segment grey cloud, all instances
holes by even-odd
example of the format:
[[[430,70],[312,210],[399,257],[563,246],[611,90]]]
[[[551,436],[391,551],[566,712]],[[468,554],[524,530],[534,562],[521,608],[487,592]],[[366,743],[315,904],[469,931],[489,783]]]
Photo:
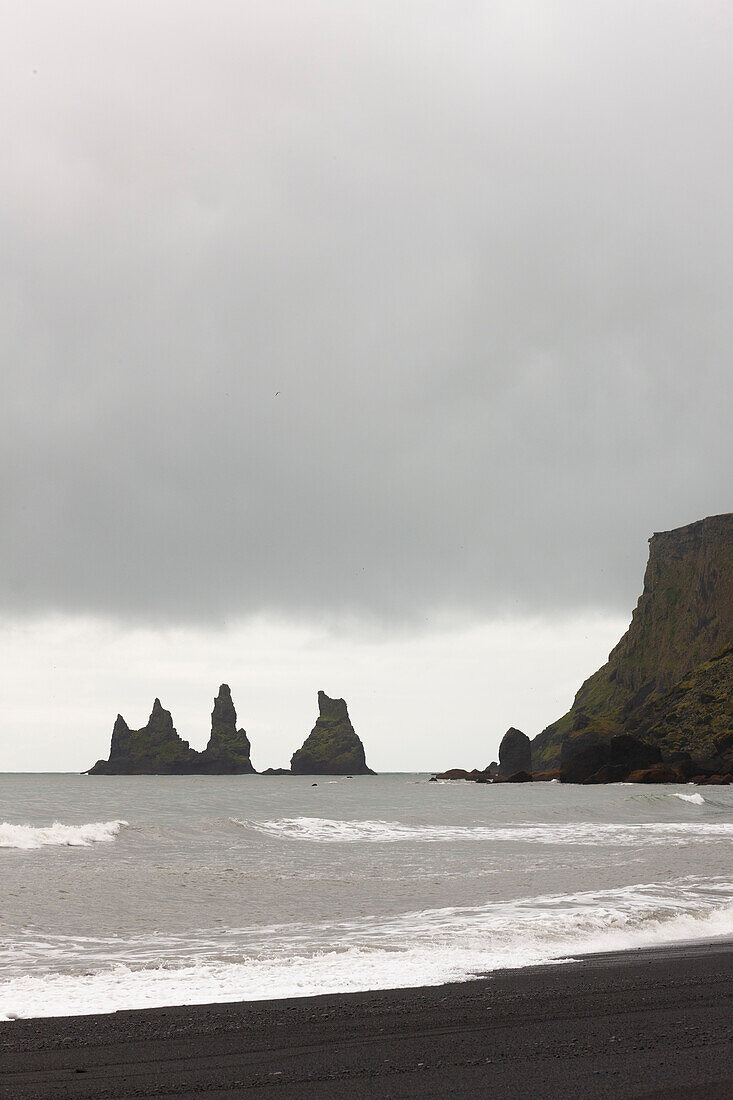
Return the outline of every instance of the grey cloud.
[[[6,336],[1,438],[0,604],[10,611],[90,611],[169,620],[234,617],[254,612],[375,615],[418,622],[440,608],[484,614],[590,606],[625,609],[636,596],[649,533],[730,508],[731,132],[730,20],[717,6],[554,3],[293,3],[31,4],[6,12],[5,120],[0,314]]]

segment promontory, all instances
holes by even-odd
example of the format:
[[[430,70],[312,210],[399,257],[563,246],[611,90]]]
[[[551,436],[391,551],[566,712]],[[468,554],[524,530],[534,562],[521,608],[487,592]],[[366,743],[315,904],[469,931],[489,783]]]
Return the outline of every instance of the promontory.
[[[609,655],[608,661],[580,686],[570,710],[531,741],[517,730],[509,730],[502,743],[505,761],[498,773],[492,768],[467,773],[455,768],[444,776],[470,778],[482,782],[557,778],[564,782],[602,783],[619,781],[733,783],[733,513],[714,516],[651,537],[643,590],[627,631]]]
[[[607,662],[581,686],[568,713],[547,728],[532,743],[533,770],[555,768],[574,746],[593,740],[608,743],[614,735],[629,734],[658,747],[664,759],[670,761],[678,753],[702,759],[716,755],[721,739],[733,731],[733,512],[704,519],[651,537],[643,588],[628,630],[610,654]]]

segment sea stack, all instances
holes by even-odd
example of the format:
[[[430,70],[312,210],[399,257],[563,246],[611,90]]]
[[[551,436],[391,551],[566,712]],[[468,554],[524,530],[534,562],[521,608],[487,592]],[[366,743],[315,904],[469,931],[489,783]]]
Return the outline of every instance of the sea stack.
[[[294,753],[291,762],[292,774],[314,775],[325,774],[350,775],[370,775],[374,774],[366,764],[364,748],[350,721],[346,703],[343,699],[331,699],[323,691],[318,691],[319,716],[313,729],[301,748]]]
[[[255,770],[250,759],[250,743],[244,730],[236,727],[237,717],[229,686],[222,683],[215,699],[211,717],[211,735],[205,750],[201,755],[207,758],[218,773],[253,774]]]
[[[722,738],[731,730],[733,687],[733,513],[706,518],[684,527],[651,536],[643,590],[626,634],[612,651],[606,664],[582,685],[569,712],[546,729],[532,742],[532,760],[535,771],[557,767],[573,747],[588,746],[591,741],[609,743],[616,734],[629,734],[658,746],[665,760],[677,753],[688,753],[697,759],[717,756]]]
[[[202,752],[191,749],[188,742],[180,738],[173,724],[171,713],[163,708],[159,699],[155,699],[147,724],[139,730],[131,730],[121,715],[117,716],[113,729],[108,760],[99,760],[88,772],[92,775],[176,774],[248,774],[254,772],[250,759],[250,746],[245,731],[236,729],[236,715],[229,687],[223,684],[214,703],[211,734],[207,748]]]
[[[502,740],[499,749],[499,775],[506,778],[518,773],[531,771],[532,754],[530,738],[520,730],[513,727],[507,731]]]
[[[110,748],[110,755],[107,761],[100,760],[90,769],[89,774],[170,774],[190,772],[198,755],[178,734],[174,727],[171,712],[162,707],[160,699],[156,697],[147,724],[138,730],[130,730],[122,716],[118,714],[113,730]]]

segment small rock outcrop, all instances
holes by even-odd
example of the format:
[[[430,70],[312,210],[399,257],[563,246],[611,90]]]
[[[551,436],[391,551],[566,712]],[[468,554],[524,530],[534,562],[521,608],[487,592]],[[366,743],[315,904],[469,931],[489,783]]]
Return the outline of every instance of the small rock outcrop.
[[[583,783],[609,763],[609,750],[607,745],[601,743],[596,735],[588,732],[584,737],[564,746],[560,761],[561,781],[571,783]]]
[[[443,772],[435,773],[433,777],[437,780],[467,780],[479,782],[488,782],[489,778],[488,773],[479,771],[478,769],[474,769],[470,772],[465,769],[459,768],[453,768]]]
[[[733,783],[733,729],[713,739],[711,755],[695,758],[683,751],[663,754],[659,746],[628,734],[616,735],[606,742],[596,731],[588,730],[577,739],[563,743],[559,768],[543,771],[519,770],[508,775],[491,775],[489,771],[454,769],[435,775],[435,779],[462,780],[479,783],[516,783],[556,781],[579,784],[638,783],[642,784],[689,783],[720,785]]]
[[[533,782],[533,775],[529,772],[525,770],[520,770],[500,779],[501,782],[510,783],[518,783]]]
[[[617,735],[607,742],[601,740],[592,732],[585,735],[580,741],[569,742],[562,746],[560,777],[563,782],[578,783],[601,783],[625,781],[633,773],[649,769],[661,764],[662,754],[658,747],[644,742],[628,734]]]
[[[532,761],[530,737],[512,726],[505,734],[499,746],[499,776],[506,778],[520,772],[531,773]]]
[[[189,743],[181,738],[174,727],[171,713],[163,708],[159,699],[155,699],[147,724],[139,730],[131,730],[121,715],[117,715],[112,734],[109,759],[97,762],[88,772],[92,775],[176,774],[248,774],[254,772],[249,756],[250,748],[245,731],[236,729],[236,715],[228,685],[222,685],[214,704],[211,737],[205,750],[201,752],[191,749]]]
[[[291,770],[293,774],[313,775],[326,774],[351,775],[365,775],[374,774],[366,764],[364,748],[350,721],[346,703],[343,699],[331,699],[323,691],[318,691],[319,716],[313,729],[301,748],[294,753],[291,762]]]

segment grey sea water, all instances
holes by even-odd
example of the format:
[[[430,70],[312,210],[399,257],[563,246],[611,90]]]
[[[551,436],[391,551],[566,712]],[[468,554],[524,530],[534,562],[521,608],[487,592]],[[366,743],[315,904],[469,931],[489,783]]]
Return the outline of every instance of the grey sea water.
[[[104,777],[36,775],[0,775],[0,1018],[106,1011],[128,1007],[250,999],[435,983],[584,953],[733,935],[733,788],[654,786],[473,785],[461,782],[429,783],[427,775],[386,775],[374,777]]]

